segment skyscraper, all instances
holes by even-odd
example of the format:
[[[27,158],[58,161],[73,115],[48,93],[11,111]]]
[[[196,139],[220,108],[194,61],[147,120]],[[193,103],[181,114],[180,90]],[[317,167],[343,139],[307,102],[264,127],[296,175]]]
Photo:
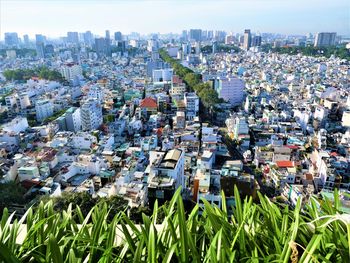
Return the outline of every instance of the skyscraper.
[[[246,29],[244,32],[244,37],[243,48],[247,50],[249,50],[249,49],[251,46],[251,34],[250,29]]]
[[[45,56],[45,51],[44,47],[45,43],[45,36],[44,36],[40,34],[36,34],[36,49],[37,57],[40,58],[44,58]]]
[[[262,40],[261,36],[254,36],[252,39],[252,46],[261,46],[261,38]]]
[[[197,41],[195,42],[201,41],[202,37],[202,30],[200,29],[190,29],[190,40],[192,40]]]
[[[45,48],[44,43],[41,42],[37,42],[36,45],[36,49],[37,57],[40,58],[44,58],[45,56]]]
[[[78,32],[67,32],[67,42],[70,43],[78,44],[79,43],[79,39]]]
[[[110,41],[108,39],[104,38],[95,38],[95,50],[99,57],[106,56],[110,56],[111,51],[110,46]]]
[[[29,46],[29,37],[26,33],[23,37],[24,43],[25,46]]]
[[[217,41],[213,41],[212,44],[212,52],[214,55],[217,51]]]
[[[315,47],[320,47],[331,46],[335,45],[336,33],[334,32],[320,32],[322,33],[317,33],[314,44]]]
[[[115,41],[122,41],[122,33],[119,31],[114,33],[114,37]]]
[[[18,35],[16,32],[8,32],[6,33],[5,34],[5,45],[10,46],[14,46],[18,45],[19,42]]]
[[[93,36],[91,32],[92,31],[87,31],[83,34],[84,42],[86,45],[92,45],[93,41]]]
[[[111,31],[107,30],[105,32],[105,38],[109,40],[110,40],[110,32]]]
[[[187,41],[188,39],[188,35],[187,30],[183,30],[182,33],[182,37],[181,35],[182,41]]]
[[[46,37],[45,36],[40,34],[37,34],[35,35],[36,43],[41,43],[45,44],[46,40]]]

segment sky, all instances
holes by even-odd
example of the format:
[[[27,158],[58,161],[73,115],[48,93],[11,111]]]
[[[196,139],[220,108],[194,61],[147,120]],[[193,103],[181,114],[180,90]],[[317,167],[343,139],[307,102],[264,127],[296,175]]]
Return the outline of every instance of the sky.
[[[50,37],[65,36],[67,31],[74,31],[83,32],[89,30],[98,35],[104,35],[106,28],[112,33],[119,30],[123,33],[138,32],[145,34],[150,33],[180,33],[183,29],[198,28],[213,30],[223,30],[236,33],[242,33],[245,28],[250,29],[254,32],[267,32],[289,34],[301,34],[321,32],[336,32],[340,35],[350,36],[350,0],[216,0],[68,0],[0,0],[0,35],[3,40],[5,32],[16,32],[21,36],[28,33],[32,39],[37,32]]]

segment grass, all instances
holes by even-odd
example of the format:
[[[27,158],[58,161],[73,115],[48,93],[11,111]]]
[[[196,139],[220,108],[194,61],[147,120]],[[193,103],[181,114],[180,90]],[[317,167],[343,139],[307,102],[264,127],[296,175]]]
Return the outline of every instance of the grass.
[[[196,207],[186,215],[179,189],[168,205],[158,207],[156,203],[151,216],[142,215],[143,224],[135,225],[124,212],[117,213],[111,221],[107,221],[109,210],[106,204],[96,206],[84,217],[78,206],[74,211],[71,206],[60,213],[54,211],[52,202],[41,203],[35,212],[31,208],[19,222],[5,211],[0,222],[0,262],[333,262],[350,262],[349,242],[350,238],[350,216],[340,212],[339,194],[335,191],[335,203],[325,200],[320,203],[314,199],[302,210],[300,200],[293,211],[287,206],[281,207],[273,203],[266,197],[259,194],[260,204],[255,204],[250,197],[242,200],[235,188],[236,205],[232,215],[228,215],[228,209],[224,200],[221,209],[205,201],[201,216],[198,212],[202,208]],[[161,225],[156,224],[160,211],[166,215]],[[23,225],[26,231],[19,241]]]

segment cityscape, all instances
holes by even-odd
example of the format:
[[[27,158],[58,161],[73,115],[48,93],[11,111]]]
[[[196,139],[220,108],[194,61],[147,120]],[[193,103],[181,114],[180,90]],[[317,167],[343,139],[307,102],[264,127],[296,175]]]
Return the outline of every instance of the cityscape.
[[[188,24],[187,28],[154,33],[169,24],[159,14],[158,25],[149,21],[150,30],[123,30],[104,21],[102,15],[91,29],[62,28],[49,32],[52,21],[48,20],[42,31],[33,22],[21,20],[22,28],[10,27],[10,12],[5,15],[9,20],[1,20],[0,61],[0,262],[323,262],[350,262],[350,4],[346,3],[348,18],[340,18],[342,25],[332,17],[320,17],[320,21],[329,19],[329,27],[311,32],[289,30],[270,32],[261,27],[245,26],[244,13],[239,25],[227,23],[222,29]],[[131,5],[164,6],[168,1],[132,1],[128,12],[133,13]],[[232,4],[225,1],[203,1],[204,6],[222,7]],[[84,15],[84,1],[72,1],[80,7],[76,18]],[[179,1],[178,6],[193,5],[192,1]],[[249,8],[249,4],[237,1],[238,8]],[[127,2],[111,1],[111,8],[115,4],[128,6]],[[41,0],[43,13],[50,4]],[[66,0],[55,4],[70,7]],[[273,1],[267,5],[272,11],[276,8]],[[0,3],[6,12],[8,1]],[[143,22],[130,20],[130,26]],[[239,30],[227,30],[238,26],[243,28]],[[96,1],[89,1],[86,6],[93,5]],[[169,0],[169,8],[176,4]],[[21,0],[14,4],[20,8]]]

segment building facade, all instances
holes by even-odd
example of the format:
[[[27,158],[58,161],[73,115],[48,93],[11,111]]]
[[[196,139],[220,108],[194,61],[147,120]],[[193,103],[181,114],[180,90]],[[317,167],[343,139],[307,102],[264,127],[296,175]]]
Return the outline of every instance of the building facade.
[[[81,118],[82,130],[87,131],[89,131],[97,129],[103,122],[102,111],[102,107],[100,103],[96,100],[94,99],[88,99],[81,107],[80,114],[81,112]]]

